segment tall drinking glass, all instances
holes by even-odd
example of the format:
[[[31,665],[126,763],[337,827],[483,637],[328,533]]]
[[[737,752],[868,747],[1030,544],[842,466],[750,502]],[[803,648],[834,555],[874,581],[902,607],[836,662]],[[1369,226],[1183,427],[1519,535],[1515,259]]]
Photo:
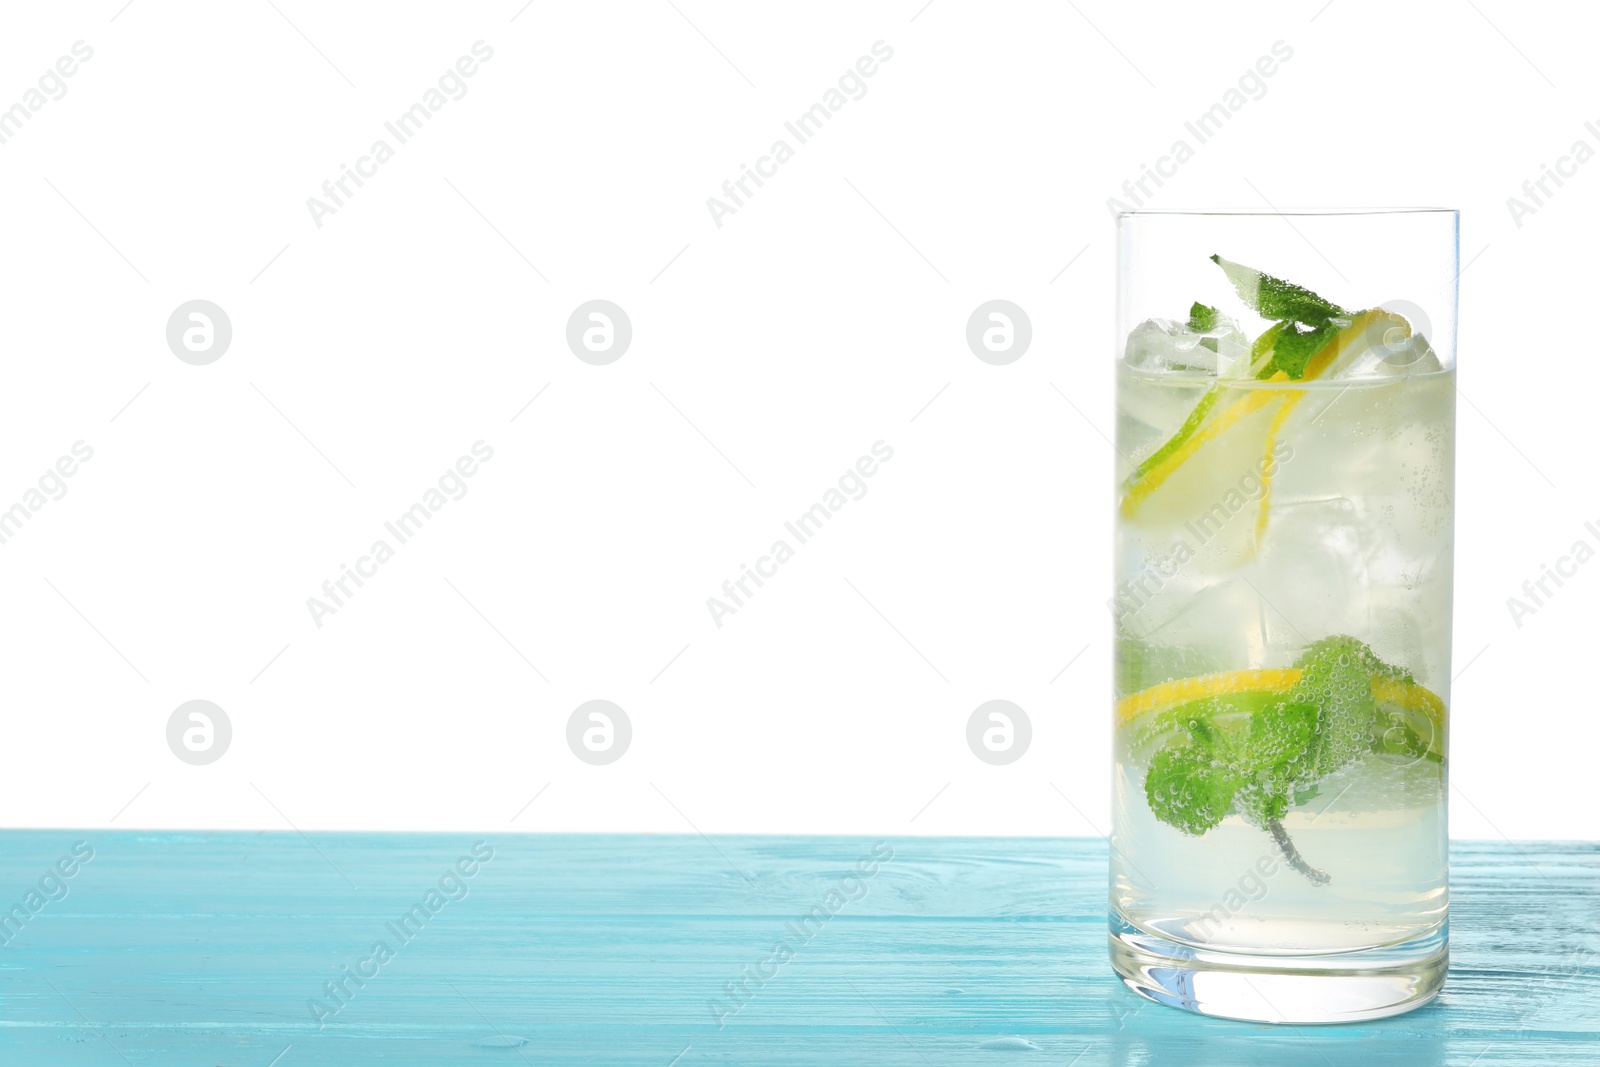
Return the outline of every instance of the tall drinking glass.
[[[1295,213],[1128,213],[1119,218],[1117,445],[1114,617],[1115,665],[1110,934],[1112,964],[1130,987],[1154,1000],[1204,1014],[1269,1022],[1320,1023],[1378,1018],[1421,1006],[1441,989],[1447,963],[1446,734],[1451,665],[1457,212],[1438,209]]]

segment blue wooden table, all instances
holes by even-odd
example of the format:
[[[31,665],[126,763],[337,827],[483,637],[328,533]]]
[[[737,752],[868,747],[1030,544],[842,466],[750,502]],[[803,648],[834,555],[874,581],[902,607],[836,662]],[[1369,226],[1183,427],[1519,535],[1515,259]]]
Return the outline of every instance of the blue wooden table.
[[[1272,1027],[1199,1018],[1140,1000],[1113,977],[1106,959],[1105,846],[1099,840],[1021,839],[573,836],[9,831],[0,835],[0,1053],[3,1067],[396,1065],[438,1067],[462,1064],[788,1065],[1049,1063],[1061,1065],[1394,1064],[1410,1067],[1600,1064],[1600,845],[1459,843],[1453,854],[1452,971],[1442,998],[1409,1016],[1347,1027]]]

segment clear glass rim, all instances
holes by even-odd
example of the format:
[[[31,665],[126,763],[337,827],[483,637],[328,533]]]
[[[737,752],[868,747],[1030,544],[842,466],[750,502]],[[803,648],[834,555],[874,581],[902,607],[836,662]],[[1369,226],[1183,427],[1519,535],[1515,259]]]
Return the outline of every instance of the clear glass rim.
[[[1213,208],[1199,209],[1175,209],[1139,208],[1117,211],[1117,220],[1138,216],[1245,217],[1317,216],[1326,217],[1376,215],[1443,214],[1459,216],[1459,209],[1439,206],[1373,206],[1369,207],[1300,207],[1273,210]]]

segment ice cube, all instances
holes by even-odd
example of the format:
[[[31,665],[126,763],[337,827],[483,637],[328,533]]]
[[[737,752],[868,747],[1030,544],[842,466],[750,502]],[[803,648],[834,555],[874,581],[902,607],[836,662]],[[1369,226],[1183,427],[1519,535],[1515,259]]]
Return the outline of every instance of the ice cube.
[[[1283,500],[1273,502],[1260,550],[1257,590],[1269,607],[1264,618],[1273,639],[1269,643],[1307,643],[1329,634],[1358,634],[1370,632],[1371,598],[1368,561],[1371,554],[1372,534],[1353,500],[1339,496],[1316,499]]]
[[[1437,354],[1422,334],[1416,334],[1402,340],[1384,344],[1379,351],[1380,358],[1375,369],[1377,373],[1391,375],[1413,375],[1438,371],[1443,368]]]
[[[1380,378],[1401,377],[1441,371],[1442,363],[1424,335],[1418,334],[1402,336],[1394,329],[1387,335],[1372,338],[1372,343],[1336,374],[1342,378]]]
[[[1194,330],[1188,322],[1154,318],[1142,322],[1130,332],[1123,360],[1131,367],[1149,371],[1197,371],[1209,374],[1225,373],[1240,357],[1248,355],[1248,341],[1234,323],[1220,316],[1215,327],[1204,331]]]
[[[1261,600],[1250,582],[1232,576],[1209,573],[1197,568],[1179,572],[1177,579],[1168,581],[1155,596],[1147,596],[1149,583],[1140,584],[1136,573],[1133,582],[1120,588],[1115,610],[1119,636],[1151,645],[1183,650],[1193,674],[1214,670],[1264,666],[1265,644],[1260,640]],[[1174,673],[1145,684],[1152,684],[1187,675]],[[1186,669],[1183,663],[1173,663],[1173,670]]]

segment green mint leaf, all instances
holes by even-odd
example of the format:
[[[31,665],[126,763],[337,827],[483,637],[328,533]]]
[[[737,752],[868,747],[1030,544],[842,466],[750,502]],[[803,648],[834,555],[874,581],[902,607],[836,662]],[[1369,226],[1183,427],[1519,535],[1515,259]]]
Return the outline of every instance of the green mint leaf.
[[[1312,324],[1343,313],[1342,309],[1303,287],[1213,255],[1211,260],[1220,266],[1234,286],[1242,300],[1264,318],[1275,320],[1290,320]]]
[[[1411,683],[1411,674],[1380,659],[1368,645],[1350,636],[1327,637],[1308,646],[1295,663],[1302,675],[1288,694],[1240,693],[1199,699],[1164,710],[1129,740],[1139,759],[1152,752],[1145,782],[1146,799],[1155,817],[1187,834],[1202,835],[1235,811],[1248,822],[1284,836],[1281,821],[1292,807],[1304,804],[1320,793],[1320,784],[1371,753],[1391,752],[1438,760],[1443,757],[1408,724],[1380,709],[1372,691],[1374,678]]]
[[[1372,734],[1372,752],[1405,756],[1412,760],[1423,759],[1442,764],[1443,756],[1440,749],[1406,723],[1384,716],[1380,708]]]
[[[1282,819],[1289,811],[1292,787],[1281,775],[1265,775],[1258,781],[1250,783],[1241,789],[1238,795],[1238,803],[1242,814],[1249,823],[1258,826],[1264,826],[1269,822]]]
[[[1295,701],[1282,701],[1259,711],[1252,717],[1245,744],[1236,768],[1246,783],[1239,796],[1240,805],[1248,820],[1261,825],[1271,819],[1280,819],[1286,814],[1294,796],[1314,780],[1313,755],[1316,749],[1319,711],[1317,705]]]
[[[1290,380],[1301,380],[1308,362],[1333,341],[1342,327],[1330,320],[1325,320],[1316,326],[1303,326],[1296,322],[1284,322],[1276,324],[1280,328],[1272,341],[1272,358],[1259,376],[1266,379],[1281,369]]]
[[[1268,770],[1291,766],[1311,751],[1316,735],[1318,709],[1316,705],[1300,702],[1280,702],[1258,712],[1252,717],[1247,737],[1244,758],[1252,769]]]
[[[1303,287],[1213,255],[1211,259],[1221,267],[1244,301],[1265,318],[1277,320],[1252,345],[1252,370],[1257,378],[1266,379],[1281,371],[1291,380],[1303,379],[1308,362],[1334,340],[1345,321],[1336,321],[1349,313]]]
[[[1292,325],[1288,321],[1274,323],[1261,333],[1252,344],[1250,351],[1250,376],[1260,379],[1270,378],[1275,371],[1274,355],[1275,345],[1280,334]]]
[[[1343,665],[1344,658],[1361,667],[1368,675],[1398,682],[1410,683],[1414,681],[1413,675],[1402,668],[1390,665],[1377,656],[1367,644],[1353,637],[1334,634],[1311,644],[1302,655],[1296,666],[1303,666],[1309,662],[1330,659]]]
[[[1270,693],[1247,692],[1215,697],[1204,697],[1164,710],[1130,733],[1127,739],[1128,752],[1141,763],[1164,746],[1186,743],[1205,748],[1218,758],[1227,761],[1233,760],[1252,715],[1262,707],[1278,702],[1280,698]],[[1177,676],[1170,673],[1157,681]]]
[[[1191,745],[1174,745],[1163,749],[1153,758],[1145,782],[1147,801],[1152,812],[1160,820],[1187,834],[1198,836],[1219,824],[1228,813],[1242,782],[1236,774],[1204,748]]]
[[[1222,320],[1217,309],[1195,301],[1191,306],[1189,319],[1187,324],[1190,329],[1197,332],[1204,332],[1216,328]],[[1204,337],[1199,341],[1200,346],[1213,352],[1220,352],[1219,342],[1217,337]]]
[[[1306,782],[1317,780],[1345,769],[1371,749],[1372,727],[1377,709],[1371,682],[1373,674],[1391,674],[1396,670],[1379,660],[1367,645],[1351,636],[1326,637],[1310,646],[1297,662],[1303,673],[1290,695],[1292,700],[1314,705],[1318,710],[1316,743],[1308,753],[1313,774]]]

